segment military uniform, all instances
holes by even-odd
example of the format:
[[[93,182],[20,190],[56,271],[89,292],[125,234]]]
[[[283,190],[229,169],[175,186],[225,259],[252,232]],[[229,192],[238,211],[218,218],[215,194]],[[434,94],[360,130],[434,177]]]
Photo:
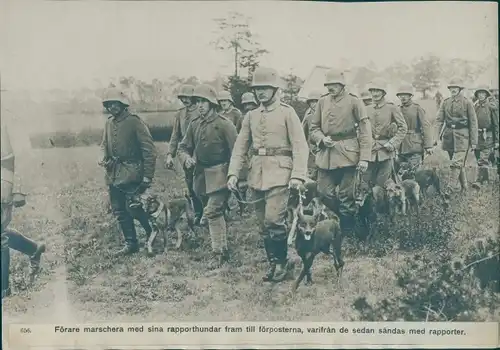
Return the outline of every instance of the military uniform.
[[[200,116],[196,105],[194,104],[188,108],[185,107],[176,113],[173,130],[169,144],[169,154],[174,158],[177,156],[178,146],[185,135],[190,122]],[[198,219],[202,216],[203,208],[203,204],[193,191],[193,172],[183,167],[187,187],[193,203],[195,213]]]
[[[311,121],[310,137],[318,146],[318,151],[316,155],[316,164],[318,168],[318,175],[317,179],[318,191],[321,195],[323,203],[331,210],[335,210],[335,190],[338,185],[338,199],[340,203],[339,213],[341,226],[345,235],[349,234],[354,226],[354,217],[356,213],[354,193],[356,176],[357,172],[356,167],[360,161],[368,162],[371,158],[371,124],[366,114],[365,108],[361,100],[348,93],[344,90],[339,96],[327,95],[319,99],[316,109]],[[344,84],[343,76],[337,77],[332,73],[327,75],[327,82]],[[337,143],[332,147],[328,148],[324,145],[323,139],[328,136]]]
[[[449,178],[447,178],[446,187],[447,192],[451,191],[456,182],[457,176],[464,191],[467,187],[467,182],[465,172],[463,168],[467,150],[471,146],[476,146],[478,143],[478,128],[477,117],[472,102],[468,99],[460,92],[457,96],[446,98],[441,105],[437,115],[438,130],[442,129],[444,123],[444,132],[442,138],[442,146],[443,150],[447,151],[451,161]],[[449,86],[455,86],[463,88],[459,80],[454,80]]]
[[[110,116],[106,123],[101,146],[104,155],[105,177],[108,188],[112,211],[117,218],[123,233],[126,245],[120,253],[132,253],[138,250],[137,236],[134,224],[134,218],[138,219],[148,235],[152,232],[148,217],[142,207],[132,208],[131,202],[137,201],[137,196],[143,191],[142,184],[144,178],[154,179],[157,151],[148,127],[137,115],[130,114],[125,108],[119,117]],[[115,97],[109,97],[104,103],[115,100]],[[115,96],[116,92],[112,91],[108,94]]]
[[[282,271],[286,270],[287,262],[287,232],[286,221],[289,192],[288,184],[291,178],[305,181],[307,169],[307,145],[300,120],[293,108],[279,101],[276,94],[278,76],[276,70],[265,68],[258,68],[254,74],[252,87],[270,86],[275,89],[275,101],[266,106],[263,104],[248,113],[243,120],[242,127],[237,139],[231,160],[228,177],[239,175],[247,154],[250,156],[249,165],[248,184],[256,201],[255,210],[260,226],[260,231],[270,266],[270,270],[264,279],[268,280],[274,277],[274,271],[277,263],[282,267]]]
[[[200,116],[193,120],[187,130],[186,135],[179,146],[179,156],[184,165],[191,156],[196,162],[194,169],[194,191],[198,197],[205,199],[207,204],[204,210],[204,215],[208,221],[212,244],[212,250],[217,257],[223,258],[227,251],[227,230],[224,215],[230,193],[227,188],[226,181],[229,162],[237,134],[235,126],[227,119],[212,109],[207,116]],[[212,88],[204,84],[195,89],[194,96],[208,99],[207,93],[212,93]],[[210,101],[216,106],[215,91],[213,91],[213,97]]]
[[[422,107],[410,100],[408,103],[402,104],[399,107],[407,125],[407,132],[401,143],[398,156],[399,164],[409,163],[415,171],[422,164],[424,149],[432,148],[434,143],[433,138],[433,131],[432,124]]]
[[[41,255],[45,250],[45,244],[38,244],[17,231],[8,227],[12,218],[12,212],[14,204],[14,182],[15,156],[10,141],[8,130],[2,117],[1,132],[1,209],[1,267],[2,279],[1,283],[2,291],[2,299],[11,294],[10,283],[10,248],[18,251],[30,257],[30,278],[31,283],[39,270],[40,260]]]
[[[220,114],[232,122],[234,126],[235,126],[238,133],[241,129],[242,121],[243,119],[242,114],[238,109],[233,106],[228,110],[226,111],[222,111]]]

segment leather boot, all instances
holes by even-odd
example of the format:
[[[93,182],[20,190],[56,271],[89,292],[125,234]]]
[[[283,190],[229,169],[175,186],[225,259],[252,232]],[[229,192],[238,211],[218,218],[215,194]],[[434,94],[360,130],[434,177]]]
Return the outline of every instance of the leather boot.
[[[2,246],[1,255],[1,274],[2,282],[1,280],[2,295],[2,299],[5,297],[10,296],[11,292],[9,280],[10,276],[10,251],[7,245],[7,247]]]
[[[285,238],[275,242],[276,255],[278,263],[276,272],[274,278],[274,280],[279,282],[283,281],[287,279],[293,278],[293,274],[295,265],[293,261],[289,260],[287,257],[288,249],[286,237]]]
[[[213,252],[211,259],[208,264],[208,269],[212,270],[220,268],[228,261],[229,257],[228,253],[224,251],[220,252]]]
[[[118,251],[114,253],[115,256],[130,255],[138,252],[139,250],[135,228],[134,223],[132,218],[121,218],[119,221],[122,232],[125,239],[125,246]]]
[[[46,247],[45,244],[40,244],[37,248],[35,252],[30,258],[30,272],[29,276],[31,284],[34,280],[38,274],[40,270],[40,265],[41,255],[46,251]]]
[[[355,224],[355,220],[353,216],[344,214],[340,216],[340,225],[343,237],[353,237],[354,233]]]
[[[273,242],[269,237],[265,237],[263,241],[266,254],[269,265],[265,275],[261,278],[265,282],[271,281],[273,280],[276,269],[276,260],[274,254]]]

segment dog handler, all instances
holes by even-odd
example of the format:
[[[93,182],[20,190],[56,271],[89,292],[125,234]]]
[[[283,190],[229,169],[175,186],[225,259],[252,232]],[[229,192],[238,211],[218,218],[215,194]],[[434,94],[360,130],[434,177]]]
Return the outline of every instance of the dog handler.
[[[213,257],[209,265],[212,269],[220,267],[229,260],[229,253],[227,243],[227,229],[224,211],[227,206],[230,193],[227,188],[226,183],[229,162],[237,134],[236,128],[230,120],[218,114],[220,108],[217,98],[217,93],[211,86],[204,84],[196,87],[193,96],[197,101],[200,116],[192,121],[187,130],[186,135],[179,146],[179,156],[184,166],[188,169],[194,168],[194,191],[199,198],[207,198],[204,215],[207,219],[212,243]]]
[[[9,248],[14,249],[30,257],[30,282],[33,282],[40,269],[40,264],[41,254],[45,252],[46,247],[45,244],[38,244],[15,230],[7,227],[11,221],[13,208],[15,204],[14,193],[14,179],[15,157],[10,141],[7,127],[4,123],[4,119],[2,117],[1,130],[1,213],[1,266],[2,280],[1,284],[2,290],[2,299],[11,295],[11,290],[9,282],[10,254]],[[20,206],[24,205],[24,203],[17,205]]]
[[[412,174],[419,168],[423,160],[424,151],[428,155],[432,153],[432,149],[434,144],[432,123],[427,116],[423,108],[418,104],[412,101],[413,93],[413,89],[411,85],[404,85],[399,87],[396,95],[400,99],[401,103],[399,107],[407,125],[407,131],[406,135],[402,141],[399,150],[398,159],[399,165],[405,163],[409,163],[413,169]]]
[[[293,108],[281,102],[276,93],[279,87],[279,76],[275,69],[260,67],[255,70],[253,77],[252,87],[261,106],[245,115],[231,159],[228,176],[228,186],[232,191],[237,189],[238,177],[247,154],[250,155],[248,179],[248,184],[253,194],[256,214],[260,224],[260,232],[264,242],[264,246],[269,264],[269,268],[262,280],[267,281],[275,280],[280,281],[289,276],[288,272],[293,269],[293,263],[287,259],[287,228],[286,224],[287,206],[290,188],[298,189],[301,184],[306,180],[308,149],[300,120]]]
[[[313,180],[317,180],[317,168],[315,162],[315,155],[317,151],[317,145],[311,140],[310,133],[310,128],[312,116],[314,114],[317,103],[322,94],[318,91],[312,91],[309,95],[306,102],[309,107],[306,111],[303,118],[302,123],[305,136],[309,146],[308,171],[308,177]]]
[[[444,127],[444,132],[442,136],[442,149],[448,152],[449,158],[451,162],[449,174],[445,180],[445,195],[449,196],[456,185],[458,177],[463,192],[468,189],[466,175],[463,165],[465,160],[467,149],[474,151],[478,143],[478,122],[475,110],[472,102],[463,95],[464,86],[460,78],[453,78],[448,85],[451,96],[443,101],[437,115],[437,121],[438,131]]]
[[[186,133],[187,128],[190,122],[199,116],[199,112],[195,101],[193,97],[194,87],[193,85],[186,84],[181,87],[177,97],[183,103],[184,107],[176,113],[174,125],[169,143],[169,150],[166,161],[166,168],[173,168],[173,160],[177,155],[178,146]],[[203,205],[194,192],[193,187],[193,175],[192,170],[185,169],[184,167],[185,179],[189,194],[192,201],[195,213],[195,222],[199,222],[203,213]]]
[[[114,87],[107,91],[103,100],[103,105],[111,115],[109,116],[105,126],[101,148],[104,154],[103,159],[99,164],[105,167],[105,177],[108,188],[111,205],[113,213],[117,218],[125,240],[125,246],[114,255],[127,255],[135,253],[139,250],[134,222],[134,218],[138,219],[148,235],[152,232],[148,217],[137,198],[142,193],[150,187],[154,176],[157,153],[153,140],[147,125],[136,115],[131,114],[128,109],[129,103],[125,95]]]
[[[391,102],[387,101],[385,97],[387,93],[386,82],[380,79],[374,79],[369,85],[368,89],[372,96],[373,104],[367,107],[367,114],[370,119],[373,142],[371,162],[370,163],[369,176],[372,184],[384,187],[387,180],[389,180],[394,169],[394,160],[396,157],[396,151],[405,137],[408,129],[406,122],[398,107]],[[391,130],[392,126],[396,126],[395,132]]]

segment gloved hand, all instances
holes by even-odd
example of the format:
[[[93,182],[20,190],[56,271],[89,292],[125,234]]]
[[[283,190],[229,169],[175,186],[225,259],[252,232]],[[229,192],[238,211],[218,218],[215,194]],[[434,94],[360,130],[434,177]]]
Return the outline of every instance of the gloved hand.
[[[366,161],[361,160],[358,162],[357,169],[358,171],[362,173],[364,173],[368,168],[368,162]]]
[[[238,185],[237,187],[238,182],[238,178],[234,175],[231,175],[228,180],[227,182],[227,186],[230,191],[238,191]]]
[[[325,146],[325,147],[330,148],[335,146],[336,142],[332,140],[330,136],[327,136],[323,138],[322,141]]]
[[[167,169],[172,169],[173,167],[173,159],[171,155],[172,154],[168,154],[166,160],[165,165]]]
[[[195,160],[191,157],[186,160],[184,165],[186,169],[190,169],[194,167],[196,164]]]
[[[395,150],[395,148],[391,142],[387,142],[383,147],[390,152],[394,152]]]

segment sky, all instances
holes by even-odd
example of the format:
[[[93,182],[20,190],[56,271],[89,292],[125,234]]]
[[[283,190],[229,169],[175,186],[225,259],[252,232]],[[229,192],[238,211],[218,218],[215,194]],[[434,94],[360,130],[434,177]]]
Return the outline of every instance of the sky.
[[[107,82],[111,76],[130,75],[149,81],[153,78],[165,79],[172,75],[184,77],[195,75],[202,80],[211,79],[218,73],[229,74],[232,70],[232,55],[228,52],[217,52],[209,43],[216,38],[214,18],[222,17],[229,11],[237,11],[251,17],[250,27],[264,48],[271,52],[261,60],[261,65],[275,68],[285,74],[291,72],[305,78],[315,65],[337,66],[344,59],[354,66],[365,65],[372,60],[380,69],[398,60],[409,63],[413,57],[432,52],[444,58],[458,58],[481,60],[498,51],[498,15],[497,4],[492,2],[338,3],[271,1],[185,1],[40,1],[0,0],[0,60],[2,89],[76,88],[82,86],[92,87],[94,79]]]

